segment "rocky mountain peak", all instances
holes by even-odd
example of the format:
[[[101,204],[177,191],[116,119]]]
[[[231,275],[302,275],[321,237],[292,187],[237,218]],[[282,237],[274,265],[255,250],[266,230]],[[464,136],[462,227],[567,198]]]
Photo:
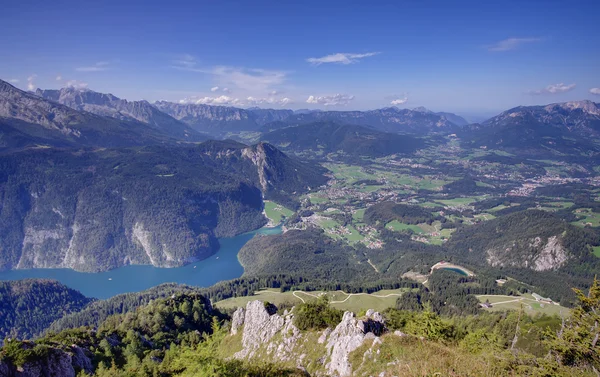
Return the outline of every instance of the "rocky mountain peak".
[[[580,109],[584,112],[590,115],[600,115],[600,107],[595,103],[589,100],[584,100],[580,101],[574,101],[562,103],[552,104],[545,106],[545,110],[549,112],[553,112],[559,109],[571,111],[578,109]]]
[[[430,113],[432,112],[428,109],[422,106],[418,107],[416,107],[411,110],[414,111],[426,113]]]

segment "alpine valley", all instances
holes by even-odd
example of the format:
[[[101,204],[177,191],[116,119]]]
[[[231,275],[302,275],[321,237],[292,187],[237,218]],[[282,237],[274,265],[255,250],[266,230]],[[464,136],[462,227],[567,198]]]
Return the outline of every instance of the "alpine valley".
[[[478,124],[452,113],[393,107],[364,111],[338,111],[241,108],[190,102],[134,101],[71,86],[59,89],[24,91],[0,79],[0,281],[0,314],[0,376],[396,376],[400,375],[511,376],[596,376],[600,368],[598,330],[600,255],[600,104],[588,100],[512,108]],[[247,235],[237,257],[244,273],[209,287],[168,284],[98,300],[54,280],[35,279],[36,270],[69,269],[93,274],[133,265],[150,265],[159,269],[201,265],[208,258],[217,258],[224,238]],[[8,281],[3,276],[14,270],[29,270],[33,279]],[[280,231],[250,233],[266,227]]]

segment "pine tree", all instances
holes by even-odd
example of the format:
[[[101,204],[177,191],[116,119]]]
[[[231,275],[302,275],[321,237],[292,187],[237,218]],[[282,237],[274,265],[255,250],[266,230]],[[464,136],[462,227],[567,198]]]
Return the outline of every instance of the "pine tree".
[[[592,367],[597,373],[600,368],[600,282],[596,277],[587,295],[582,291],[578,289],[574,289],[580,304],[574,309],[570,318],[564,321],[559,333],[547,332],[547,343],[551,353],[561,363],[565,365],[586,365]]]

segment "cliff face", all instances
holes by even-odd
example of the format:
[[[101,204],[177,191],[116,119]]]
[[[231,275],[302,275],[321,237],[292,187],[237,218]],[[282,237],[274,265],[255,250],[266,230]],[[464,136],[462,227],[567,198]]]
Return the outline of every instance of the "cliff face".
[[[51,268],[71,268],[82,271],[99,271],[130,264],[150,264],[162,267],[174,267],[210,256],[218,247],[218,237],[229,237],[259,228],[268,221],[262,214],[263,197],[277,197],[288,201],[291,193],[300,193],[326,181],[321,169],[290,158],[268,144],[253,146],[224,142],[209,142],[191,147],[148,147],[133,149],[78,151],[43,149],[0,156],[0,269]]]
[[[43,191],[30,187],[4,187],[3,208],[12,207],[13,211],[4,213],[3,233],[7,236],[0,241],[1,267],[22,269],[29,268],[71,268],[82,271],[98,271],[129,264],[149,264],[162,267],[174,267],[210,256],[218,247],[217,237],[230,236],[261,227],[265,221],[261,213],[261,191],[245,184],[223,189],[219,192],[196,190],[191,191],[189,197],[180,196],[180,192],[165,193],[146,187],[129,188],[124,185],[104,185],[99,182],[85,187],[73,187],[63,196],[60,191],[66,187],[45,187]],[[160,204],[165,201],[172,201],[171,205],[165,206]]]

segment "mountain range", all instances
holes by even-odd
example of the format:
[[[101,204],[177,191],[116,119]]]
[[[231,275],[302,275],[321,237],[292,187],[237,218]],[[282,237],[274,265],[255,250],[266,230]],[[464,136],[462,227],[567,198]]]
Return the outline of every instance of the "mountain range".
[[[106,117],[115,118],[124,121],[140,122],[162,131],[168,136],[178,139],[189,139],[194,136],[199,137],[189,126],[182,122],[175,119],[156,108],[146,101],[129,101],[116,97],[111,94],[105,94],[96,92],[86,89],[77,89],[70,87],[66,87],[59,90],[46,90],[36,89],[35,94],[45,99],[68,106],[73,109],[87,112]]]
[[[117,118],[96,114],[101,113],[105,114],[111,110],[99,111],[99,107],[94,107],[95,113],[79,110],[44,98],[29,92],[22,91],[7,83],[0,80],[0,150],[20,148],[28,146],[59,146],[118,147],[140,145],[174,143],[178,141],[197,141],[206,139],[183,124],[176,132],[167,125],[155,125],[137,120],[130,117],[126,119],[122,117]],[[174,138],[173,134],[178,134],[181,138]]]
[[[109,94],[98,93],[88,89],[64,88],[57,90],[38,90],[34,93],[21,91],[0,79],[0,149],[24,147],[34,145],[69,146],[73,145],[111,147],[204,141],[207,137],[221,138],[247,132],[267,134],[278,129],[295,126],[310,125],[304,132],[315,132],[315,124],[332,124],[362,126],[385,132],[424,135],[431,133],[451,134],[457,132],[466,146],[471,147],[519,150],[534,154],[551,150],[562,152],[574,149],[584,153],[596,152],[596,146],[589,138],[600,138],[600,106],[590,100],[551,104],[544,106],[521,106],[506,111],[480,124],[469,124],[464,118],[452,113],[431,111],[425,108],[401,109],[394,107],[365,111],[335,111],[241,108],[160,101],[152,104],[146,101],[128,101]]]
[[[459,133],[469,147],[503,149],[516,153],[537,155],[551,153],[590,155],[598,154],[600,150],[597,141],[600,137],[600,105],[590,101],[580,101],[551,104],[544,106],[521,106],[506,111],[480,124],[474,124],[463,128]]]

